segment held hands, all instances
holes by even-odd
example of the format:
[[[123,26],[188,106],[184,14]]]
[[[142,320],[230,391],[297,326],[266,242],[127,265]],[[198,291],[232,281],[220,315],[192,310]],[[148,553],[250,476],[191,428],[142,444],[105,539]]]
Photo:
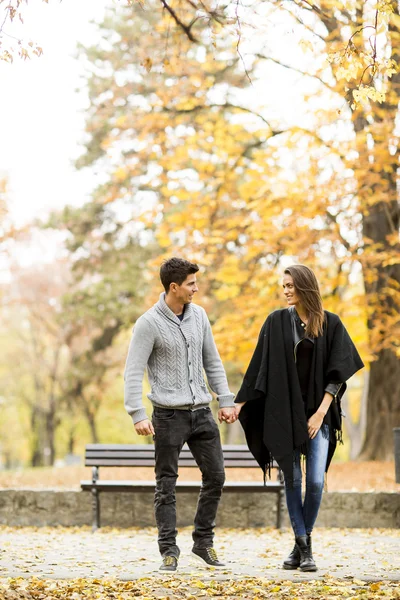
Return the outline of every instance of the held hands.
[[[151,435],[155,435],[154,429],[152,424],[150,420],[146,419],[145,419],[134,424],[135,429],[139,436],[140,435],[144,436]]]
[[[309,418],[308,423],[308,432],[310,439],[314,439],[322,425],[324,417],[324,413],[321,412],[317,410],[317,412],[315,413]]]
[[[241,406],[236,406],[232,407],[223,408],[218,411],[218,419],[220,423],[225,422],[231,424],[235,422],[238,418]],[[152,424],[150,420],[146,419],[134,424],[135,429],[138,434],[144,436],[151,435],[155,435],[154,429]]]
[[[233,423],[238,419],[241,409],[245,403],[238,403],[233,407],[225,408],[219,410],[218,415],[218,419],[220,423],[224,421],[229,424]]]
[[[238,417],[238,413],[236,408],[235,406],[233,407],[221,408],[218,412],[218,419],[221,424],[224,421],[229,424],[231,424],[235,422],[236,421]]]

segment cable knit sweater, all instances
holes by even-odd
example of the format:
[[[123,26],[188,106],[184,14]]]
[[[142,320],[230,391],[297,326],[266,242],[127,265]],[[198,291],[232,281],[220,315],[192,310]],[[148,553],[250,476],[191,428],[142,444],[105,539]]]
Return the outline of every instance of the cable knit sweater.
[[[234,405],[234,395],[229,390],[225,372],[213,338],[211,327],[205,311],[200,306],[193,304],[186,304],[182,322],[165,303],[165,293],[162,293],[158,302],[138,319],[134,327],[124,373],[125,387],[125,407],[135,423],[148,418],[142,403],[142,387],[144,372],[147,366],[148,376],[152,391],[147,396],[155,406],[165,408],[200,408],[208,405],[213,398],[207,389],[203,374],[204,368],[211,391],[216,393],[221,408]]]

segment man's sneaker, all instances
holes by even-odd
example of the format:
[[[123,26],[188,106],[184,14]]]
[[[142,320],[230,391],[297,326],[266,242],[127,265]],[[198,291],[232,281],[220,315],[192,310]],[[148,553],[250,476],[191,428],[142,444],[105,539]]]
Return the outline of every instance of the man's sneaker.
[[[163,561],[159,569],[159,570],[166,571],[175,571],[177,570],[178,560],[175,556],[167,555],[163,556]]]
[[[203,548],[199,548],[193,547],[192,552],[192,557],[194,558],[204,566],[211,567],[220,568],[224,568],[225,564],[220,562],[217,555],[216,551],[213,547]]]

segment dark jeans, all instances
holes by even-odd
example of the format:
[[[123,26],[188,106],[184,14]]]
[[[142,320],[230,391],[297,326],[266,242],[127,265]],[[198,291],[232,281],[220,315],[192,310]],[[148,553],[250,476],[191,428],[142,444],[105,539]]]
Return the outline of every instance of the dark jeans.
[[[178,557],[180,552],[176,542],[176,505],[175,488],[178,475],[178,458],[183,445],[187,443],[202,473],[202,483],[194,523],[193,540],[195,546],[201,548],[213,546],[215,518],[225,479],[222,449],[218,427],[209,408],[192,411],[154,408],[152,419],[154,428],[156,489],[155,496],[155,513],[158,530],[158,542],[161,555],[172,555]]]
[[[321,428],[314,439],[309,439],[307,443],[306,470],[306,488],[305,492],[304,503],[302,501],[302,474],[299,451],[295,451],[294,462],[294,473],[293,488],[285,487],[287,505],[289,515],[294,533],[296,537],[311,534],[320,507],[324,485],[324,478],[328,452],[329,442],[329,432],[327,424],[323,424]]]

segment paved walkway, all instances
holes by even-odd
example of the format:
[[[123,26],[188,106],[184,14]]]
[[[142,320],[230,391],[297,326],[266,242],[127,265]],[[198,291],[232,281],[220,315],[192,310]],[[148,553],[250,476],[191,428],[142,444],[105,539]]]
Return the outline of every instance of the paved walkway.
[[[387,529],[316,529],[313,535],[314,555],[319,568],[318,572],[306,574],[299,571],[285,571],[281,569],[281,561],[292,548],[292,534],[287,530],[280,532],[274,529],[256,529],[250,530],[218,529],[215,546],[220,556],[226,562],[227,568],[221,571],[204,570],[191,563],[190,555],[191,543],[191,528],[180,530],[178,541],[181,549],[181,558],[179,564],[179,575],[190,576],[201,573],[203,579],[211,578],[219,580],[248,577],[260,577],[278,580],[304,581],[331,577],[343,579],[354,578],[363,581],[400,581],[400,531]],[[103,529],[93,535],[87,528],[77,529],[55,528],[14,528],[0,527],[0,578],[17,577],[32,577],[62,579],[89,578],[115,578],[119,580],[133,580],[147,576],[163,576],[158,570],[160,563],[156,541],[155,528],[120,530]]]

